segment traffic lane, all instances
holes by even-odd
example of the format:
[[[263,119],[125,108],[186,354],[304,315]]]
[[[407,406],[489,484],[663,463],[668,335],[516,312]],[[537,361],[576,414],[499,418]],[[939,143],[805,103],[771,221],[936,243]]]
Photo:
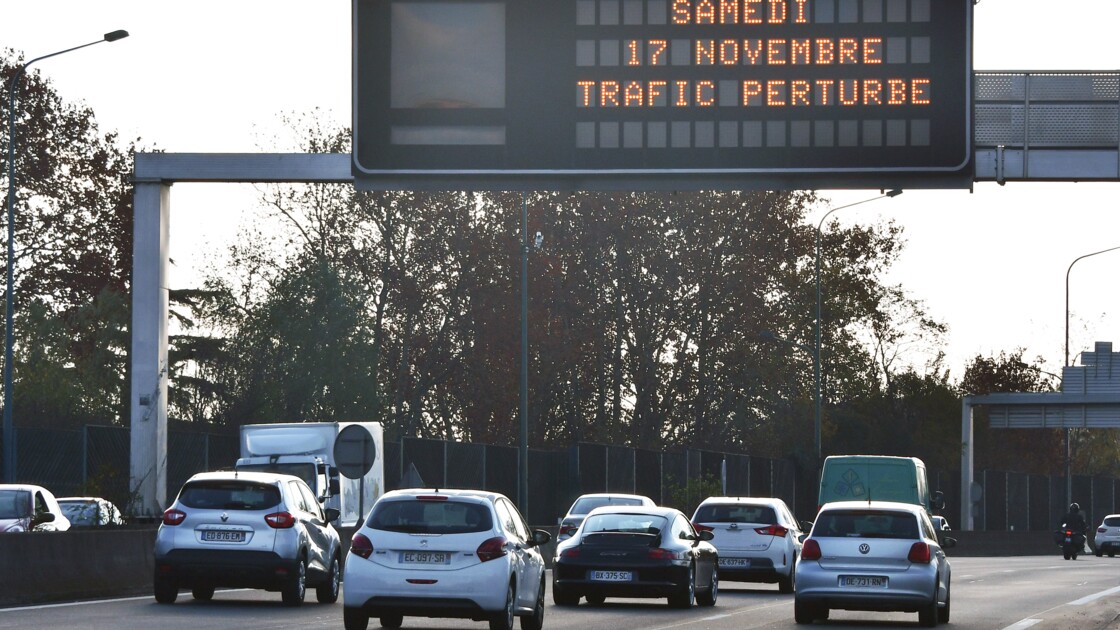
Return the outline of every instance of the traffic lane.
[[[1120,607],[1120,585],[1120,559],[1088,558],[1067,562],[1058,557],[1041,556],[1022,558],[953,558],[953,599],[951,625],[962,628],[1078,628],[1084,630],[1106,627]],[[274,628],[341,628],[342,604],[324,605],[315,602],[313,594],[301,608],[284,608],[277,593],[253,590],[218,591],[211,602],[195,602],[188,591],[181,592],[176,605],[157,605],[151,596],[114,600],[0,610],[0,628],[51,627],[111,628],[138,627],[184,629],[237,627],[242,630]],[[545,627],[560,630],[583,630],[608,627],[614,630],[668,630],[677,628],[727,630],[748,628],[793,630],[793,595],[780,595],[774,585],[723,582],[716,607],[681,610],[669,608],[664,599],[609,599],[601,606],[556,607],[548,591]],[[918,628],[916,613],[885,613],[833,610],[826,625],[839,627],[894,628]],[[406,629],[486,629],[486,623],[451,619],[406,618]],[[378,628],[376,620],[371,620],[370,628]]]

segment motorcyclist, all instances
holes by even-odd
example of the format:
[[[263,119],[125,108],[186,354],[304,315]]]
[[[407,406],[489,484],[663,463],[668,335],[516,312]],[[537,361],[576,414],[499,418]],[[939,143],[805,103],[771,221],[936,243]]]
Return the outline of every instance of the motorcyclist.
[[[1062,517],[1058,524],[1059,528],[1064,528],[1083,535],[1087,527],[1084,515],[1081,513],[1079,504],[1075,502],[1070,504],[1068,513]]]

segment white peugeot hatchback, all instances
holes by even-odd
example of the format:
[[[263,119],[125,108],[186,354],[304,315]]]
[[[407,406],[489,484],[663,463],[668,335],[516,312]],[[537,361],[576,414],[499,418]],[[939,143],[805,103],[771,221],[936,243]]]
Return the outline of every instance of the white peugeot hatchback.
[[[793,593],[796,561],[801,551],[802,526],[795,518],[784,501],[774,498],[711,497],[700,503],[691,520],[696,530],[713,532],[712,543],[719,551],[719,575],[722,582],[732,581],[777,583],[781,593]]]
[[[545,565],[538,547],[550,541],[550,535],[543,530],[531,531],[513,503],[502,494],[471,490],[431,490],[411,489],[387,492],[374,505],[366,521],[352,539],[344,571],[344,625],[347,630],[366,630],[370,617],[377,617],[384,628],[400,628],[404,616],[465,618],[488,621],[492,630],[512,630],[515,617],[521,617],[522,630],[540,630],[543,625],[545,598]]]

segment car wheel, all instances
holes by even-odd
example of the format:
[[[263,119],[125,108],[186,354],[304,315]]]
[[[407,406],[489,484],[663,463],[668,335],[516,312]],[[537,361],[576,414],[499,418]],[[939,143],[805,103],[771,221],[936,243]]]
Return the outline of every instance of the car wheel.
[[[334,557],[328,570],[327,580],[316,587],[316,597],[318,602],[328,604],[336,602],[339,594],[340,572],[338,558]]]
[[[192,590],[192,595],[195,600],[206,601],[210,601],[213,597],[216,588],[212,585],[201,585],[199,586],[195,586]]]
[[[718,597],[719,580],[718,575],[718,570],[713,568],[710,585],[709,589],[697,595],[697,603],[701,606],[709,607],[715,605]]]
[[[695,566],[690,564],[688,572],[686,583],[681,586],[678,593],[668,598],[668,602],[671,607],[678,608],[691,608],[695,601]]]
[[[566,587],[556,584],[554,580],[552,592],[552,598],[555,605],[566,607],[577,606],[579,602],[579,596],[571,593]]]
[[[939,608],[938,613],[938,622],[944,624],[949,623],[950,617],[951,592],[947,584],[947,590],[945,603],[944,607]]]
[[[794,608],[794,613],[795,623],[800,624],[811,624],[814,620],[814,610],[810,605],[799,600],[795,599]]]
[[[935,580],[934,596],[929,604],[920,608],[918,612],[919,618],[919,625],[923,627],[935,627],[938,622],[938,617],[937,590],[936,586],[937,582]]]
[[[606,597],[598,594],[588,595],[586,597],[588,604],[597,606],[602,605],[605,601]]]
[[[1110,558],[1114,558],[1115,557],[1115,553],[1114,551],[1110,551],[1109,550],[1108,555]]]
[[[790,566],[790,570],[788,576],[779,576],[778,585],[779,593],[788,594],[795,592],[796,555]]]
[[[302,605],[306,595],[306,580],[307,572],[306,561],[302,557],[297,563],[295,572],[288,580],[282,589],[282,601],[286,606],[295,607]]]
[[[393,630],[401,628],[403,621],[403,615],[386,615],[379,617],[379,623],[382,628]]]
[[[1098,557],[1102,557],[1103,553],[1099,548],[1095,553],[1096,556]],[[1111,553],[1110,556],[1111,558]]]
[[[522,630],[542,630],[545,610],[545,583],[542,576],[539,587],[539,591],[532,615],[523,617],[522,616],[520,624]]]
[[[369,620],[369,616],[363,609],[355,607],[344,607],[343,612],[344,630],[367,630]],[[383,627],[386,624],[382,623]]]
[[[172,604],[176,601],[178,593],[178,586],[173,578],[162,576],[156,576],[154,580],[154,596],[156,601],[161,604]]]
[[[504,609],[492,615],[489,620],[489,626],[490,630],[513,630],[514,620],[514,610],[515,586],[512,581],[507,584],[507,594]]]

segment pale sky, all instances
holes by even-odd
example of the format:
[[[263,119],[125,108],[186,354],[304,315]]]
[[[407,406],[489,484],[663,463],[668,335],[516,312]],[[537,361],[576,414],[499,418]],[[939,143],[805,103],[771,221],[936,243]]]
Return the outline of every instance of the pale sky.
[[[189,3],[151,0],[0,0],[0,47],[13,47],[31,58],[99,39],[104,32],[127,29],[131,37],[38,62],[33,68],[48,76],[65,99],[90,105],[103,130],[114,130],[169,152],[277,152],[294,150],[291,144],[277,144],[281,114],[319,111],[340,125],[350,124],[351,8],[350,0],[195,0]],[[832,215],[845,224],[894,218],[905,227],[908,245],[889,281],[900,283],[950,329],[945,348],[955,378],[972,356],[1026,348],[1028,357],[1043,356],[1046,369],[1057,373],[1064,361],[1066,268],[1079,256],[1120,245],[1120,218],[1115,200],[1120,184],[977,184],[973,192],[909,190],[902,196],[841,210]],[[975,6],[975,70],[1120,70],[1120,47],[1115,44],[1120,5],[1116,0],[982,0]],[[176,185],[172,188],[172,255],[178,263],[170,280],[173,288],[187,288],[196,269],[232,236],[256,197],[250,186]],[[1119,251],[1078,261],[1070,275],[1070,354],[1092,349],[1094,341],[1120,341]],[[877,195],[877,191],[825,191],[836,207]],[[829,207],[823,206],[810,220],[815,223]]]

